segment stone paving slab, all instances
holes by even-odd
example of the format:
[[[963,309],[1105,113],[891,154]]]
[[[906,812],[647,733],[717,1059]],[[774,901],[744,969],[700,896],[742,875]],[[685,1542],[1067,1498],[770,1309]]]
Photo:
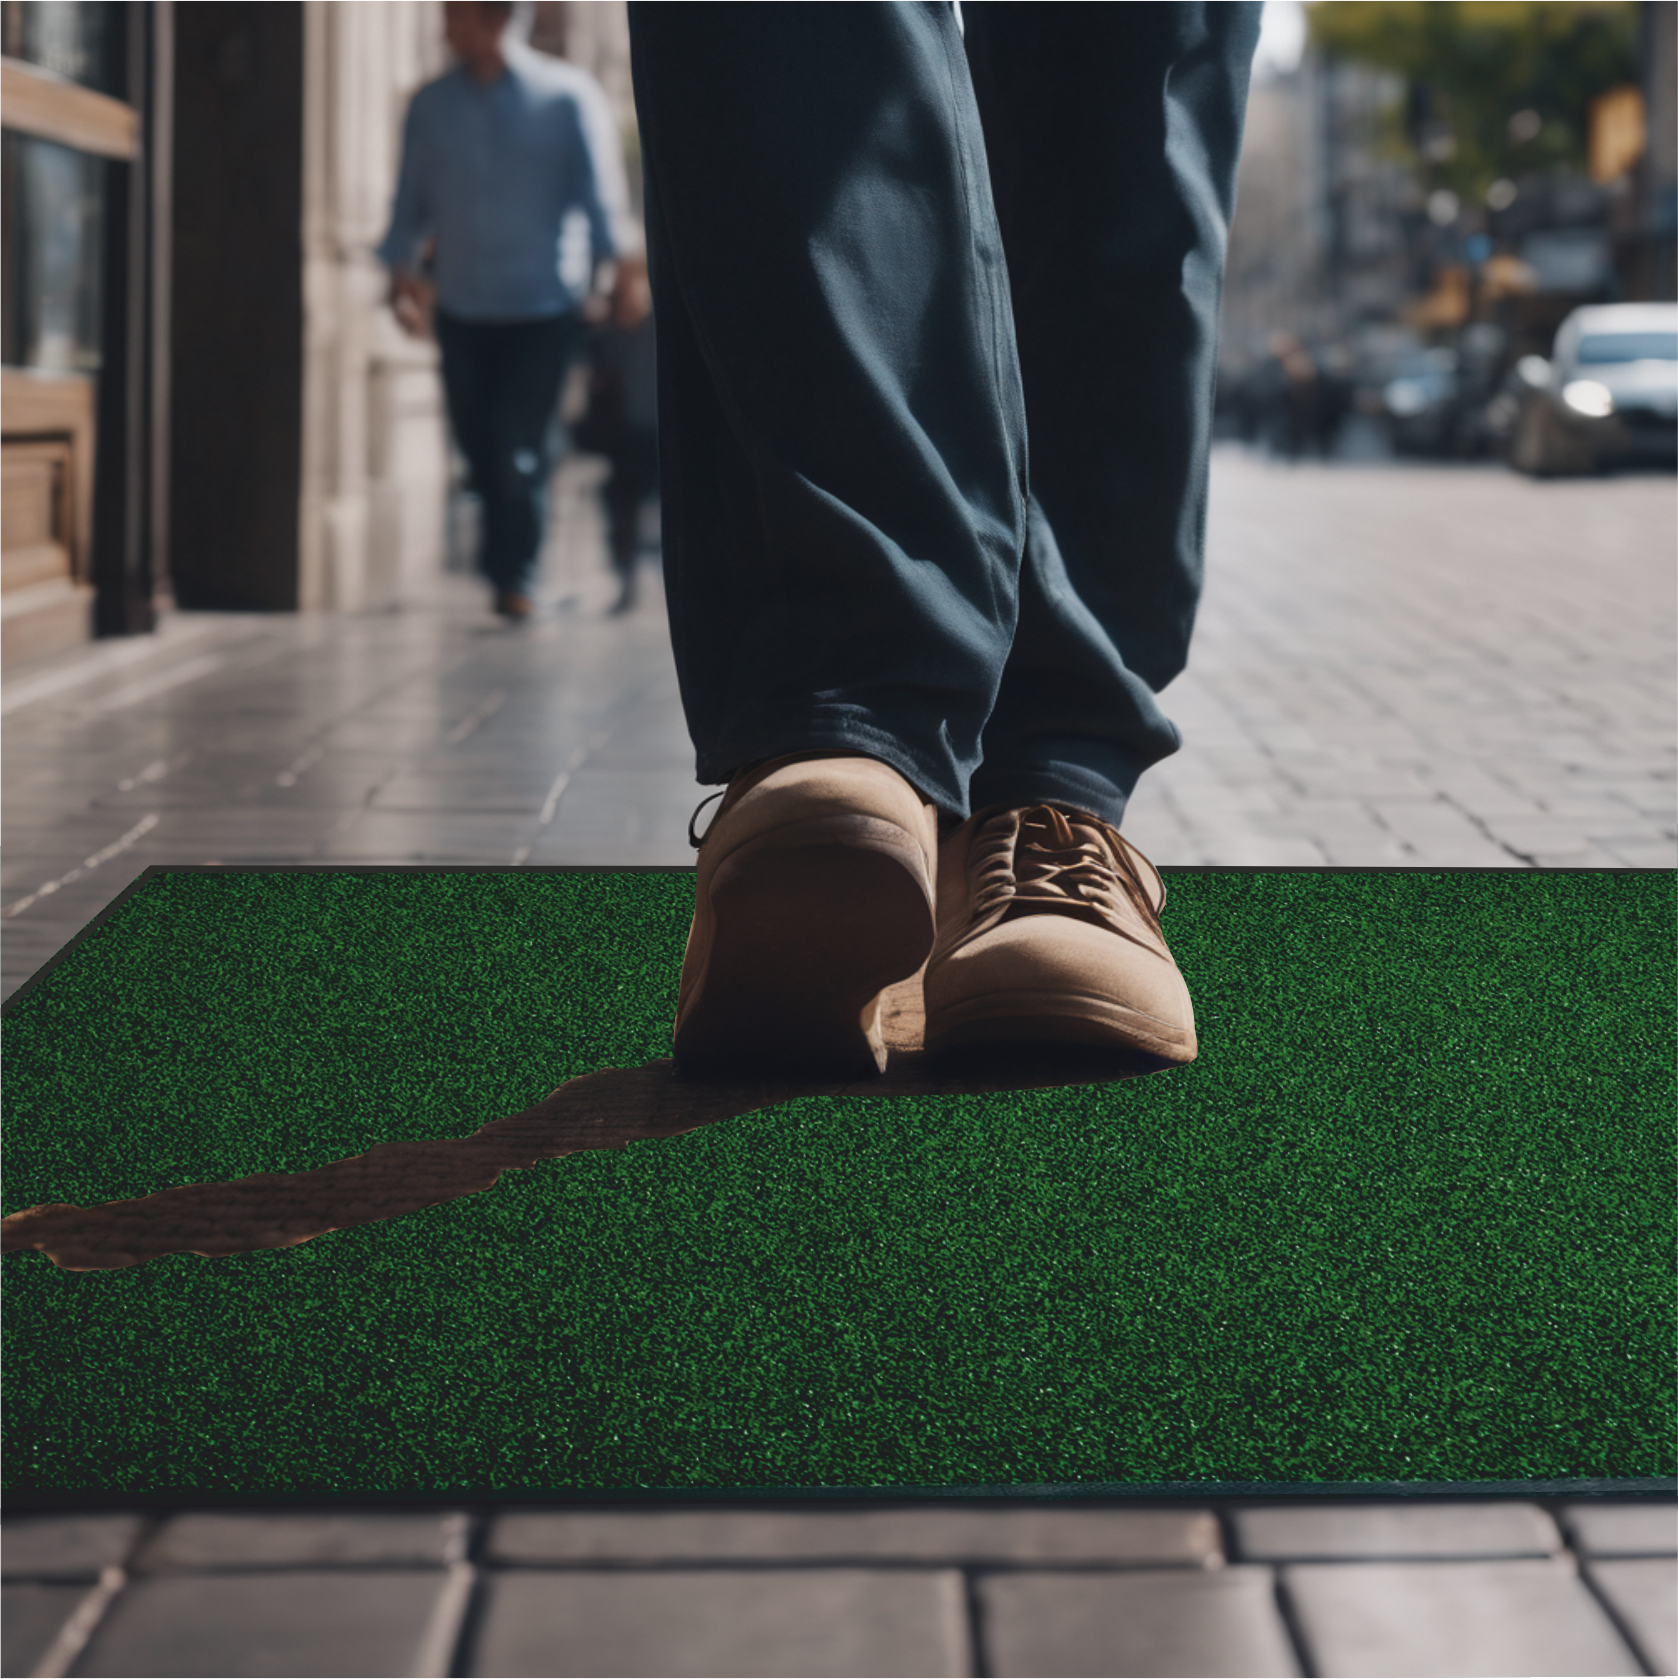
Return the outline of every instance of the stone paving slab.
[[[253,627],[250,614],[205,612],[188,614],[161,614],[158,631],[150,636],[101,640],[75,650],[73,660],[59,656],[17,663],[9,673],[0,702],[0,716],[13,717],[46,704],[64,706],[95,699],[119,683],[158,672],[185,658],[195,658],[211,649],[226,652],[263,639],[262,626]]]
[[[137,1581],[115,1599],[75,1665],[74,1673],[128,1679],[243,1679],[247,1676],[342,1679],[352,1676],[413,1673],[447,1575],[439,1570],[320,1570],[236,1575],[191,1574],[158,1576]]]
[[[1294,1675],[1301,1672],[1275,1601],[1273,1575],[1268,1568],[1234,1567],[1228,1569],[1057,1574],[1028,1572],[980,1576],[977,1586],[984,1671],[998,1675],[1113,1676],[1145,1675],[1246,1676]]]
[[[1498,849],[1516,866],[1673,866],[1678,863],[1678,811],[1672,799],[1674,666],[1670,553],[1675,526],[1669,484],[1626,481],[1561,504],[1502,474],[1330,469],[1302,479],[1227,449],[1214,454],[1206,588],[1188,671],[1165,691],[1163,704],[1186,738],[1183,752],[1150,770],[1137,792],[1146,810],[1172,798],[1200,765],[1235,783],[1231,751],[1245,757],[1248,783],[1278,790],[1278,810],[1261,825],[1273,836],[1288,827],[1343,866],[1387,863],[1390,846],[1341,820],[1335,832],[1289,794],[1379,803],[1408,864],[1483,864]],[[1193,854],[1163,861],[1223,862],[1240,826],[1239,811],[1204,809],[1186,824]],[[1395,808],[1417,788],[1448,795],[1480,836]],[[1575,779],[1586,806],[1571,813],[1601,834],[1551,832],[1549,799]],[[1643,802],[1598,803],[1601,771],[1647,791]],[[1518,823],[1524,814],[1541,826],[1519,831],[1525,849],[1480,828],[1493,815]],[[1581,587],[1581,555],[1590,554],[1589,586]],[[1622,830],[1620,810],[1636,812],[1631,832]]]
[[[1663,1675],[1678,1674],[1678,1562],[1662,1557],[1644,1557],[1592,1562],[1587,1576],[1608,1601],[1652,1673]]]
[[[1239,1501],[1224,1507],[1241,1557],[1263,1549],[1282,1563],[1224,1566],[1212,1511],[1169,1507],[1008,1505],[815,1507],[507,1508],[492,1512],[483,1537],[483,1593],[471,1672],[734,1672],[1249,1673],[1298,1671],[1395,1673],[1670,1672],[1678,1667],[1678,1575],[1673,1504],[1574,1502],[1558,1507],[1567,1538],[1589,1561],[1581,1582],[1570,1554],[1489,1561],[1483,1549],[1553,1544],[1545,1511],[1523,1502],[1281,1507]],[[123,1673],[445,1671],[470,1587],[463,1511],[183,1511],[146,1535],[136,1513],[18,1516],[4,1522],[6,1673],[30,1672],[102,1570],[126,1564],[89,1652],[69,1671]],[[963,1581],[980,1625],[984,1667],[915,1666],[853,1638],[810,1655],[780,1646],[754,1667],[760,1607],[788,1590],[819,1620],[857,1598],[857,1581]],[[971,1660],[961,1590],[868,1587],[861,1593],[906,1637]],[[354,1642],[347,1658],[295,1637],[286,1617],[313,1625],[349,1613],[321,1581],[363,1581],[383,1655]],[[643,1630],[619,1648],[587,1615],[601,1581],[633,1594],[649,1584],[670,1610],[660,1644]],[[693,1668],[684,1641],[692,1628],[714,1645],[715,1668]],[[1317,1638],[1296,1649],[1276,1602],[1278,1574],[1299,1633]],[[1431,1561],[1359,1561],[1405,1548]],[[254,1596],[227,1598],[219,1588],[255,1583]],[[425,1581],[416,1620],[413,1590],[391,1580]]]
[[[1520,863],[1525,855],[1521,848],[1510,844],[1498,825],[1504,818],[1476,818],[1443,799],[1412,801],[1371,795],[1366,802],[1375,820],[1396,839],[1412,867],[1425,860],[1449,858],[1455,867],[1504,867]],[[1536,818],[1528,832],[1547,833],[1549,818]]]
[[[1567,1676],[1637,1675],[1642,1666],[1568,1562],[1557,1560],[1311,1564],[1285,1566],[1281,1578],[1313,1671],[1323,1675],[1459,1679],[1472,1675]]]
[[[417,812],[366,810],[316,850],[317,861],[361,864],[371,859],[394,856],[409,862],[472,864],[492,858],[499,862],[508,862],[533,825],[530,817],[450,811]]]
[[[1663,841],[1615,840],[1606,843],[1603,848],[1612,859],[1612,866],[1632,868],[1658,868],[1669,869],[1673,867],[1672,848]]]
[[[1430,769],[1429,778],[1436,792],[1462,810],[1471,812],[1483,819],[1495,816],[1529,817],[1541,814],[1543,807],[1530,792],[1505,780],[1496,767],[1470,762],[1447,761]]]
[[[165,1522],[137,1553],[133,1566],[136,1572],[245,1570],[336,1566],[441,1567],[457,1553],[465,1530],[465,1517],[450,1513],[205,1511],[182,1514]]]
[[[1600,845],[1647,843],[1654,836],[1636,833],[1637,823],[1630,812],[1621,813],[1605,810],[1591,815],[1563,816],[1549,811],[1539,816],[1522,818],[1499,815],[1487,818],[1485,825],[1499,842],[1521,855],[1534,855],[1587,849]]]
[[[379,778],[370,798],[371,809],[384,812],[422,813],[455,810],[467,804],[481,811],[533,816],[539,812],[555,776],[549,763],[511,761],[502,765],[469,758],[458,765],[408,765],[397,768],[393,774]]]
[[[1632,865],[1617,847],[1609,845],[1586,844],[1565,850],[1545,850],[1532,853],[1527,860],[1531,867],[1542,869],[1616,869]]]
[[[1004,1507],[918,1507],[820,1510],[518,1511],[501,1514],[494,1522],[484,1552],[487,1563],[523,1565],[753,1561],[768,1563],[867,1561],[963,1563],[1174,1564],[1198,1567],[1221,1560],[1216,1518],[1206,1511]]]
[[[773,1572],[716,1569],[636,1572],[517,1572],[491,1576],[485,1583],[485,1604],[467,1672],[495,1676],[684,1676],[827,1675],[852,1676],[966,1675],[971,1669],[962,1579],[955,1570],[787,1569]]]
[[[1563,1511],[1563,1520],[1575,1549],[1589,1557],[1633,1556],[1678,1556],[1678,1503],[1572,1504]]]
[[[1548,1514],[1535,1505],[1509,1502],[1344,1506],[1337,1504],[1238,1509],[1231,1512],[1237,1557],[1243,1561],[1295,1561],[1369,1559],[1547,1556],[1561,1549],[1561,1538]]]
[[[139,1514],[113,1513],[92,1515],[66,1515],[46,1514],[7,1517],[0,1527],[0,1571],[6,1579],[67,1580],[95,1581],[104,1568],[124,1565],[146,1522]]]
[[[66,1621],[89,1592],[89,1585],[30,1581],[0,1585],[0,1671],[7,1675],[31,1675]]]

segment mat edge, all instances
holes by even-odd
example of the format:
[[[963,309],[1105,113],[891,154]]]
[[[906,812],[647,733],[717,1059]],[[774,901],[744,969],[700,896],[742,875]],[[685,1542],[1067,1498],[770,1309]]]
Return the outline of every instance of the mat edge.
[[[1678,1500],[1678,1477],[1630,1477],[1539,1481],[1284,1483],[1252,1482],[1112,1482],[924,1487],[891,1486],[726,1488],[557,1488],[519,1492],[491,1489],[397,1492],[306,1489],[290,1492],[218,1492],[193,1489],[0,1492],[0,1513],[27,1514],[120,1509],[187,1508],[298,1509],[382,1507],[416,1509],[531,1505],[607,1508],[644,1506],[868,1503],[873,1505],[966,1502],[1054,1504],[1087,1501],[1164,1503],[1283,1502],[1329,1499],[1476,1501],[1605,1499],[1655,1501]]]

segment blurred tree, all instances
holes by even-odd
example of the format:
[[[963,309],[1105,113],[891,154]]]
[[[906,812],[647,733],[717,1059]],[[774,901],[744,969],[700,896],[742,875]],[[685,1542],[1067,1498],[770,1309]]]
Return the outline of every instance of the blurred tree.
[[[1590,103],[1602,93],[1638,78],[1638,20],[1634,0],[1319,0],[1306,6],[1310,41],[1327,57],[1353,60],[1401,74],[1409,84],[1403,133],[1394,137],[1432,188],[1447,188],[1469,202],[1482,201],[1493,182],[1560,165],[1583,170],[1587,161]]]

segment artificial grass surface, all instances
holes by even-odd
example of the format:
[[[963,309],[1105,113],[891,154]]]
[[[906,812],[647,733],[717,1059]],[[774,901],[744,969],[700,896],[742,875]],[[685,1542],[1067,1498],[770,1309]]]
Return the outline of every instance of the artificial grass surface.
[[[36,1252],[5,1261],[4,1486],[8,1492],[505,1493],[641,1488],[925,1487],[1096,1482],[1434,1482],[1672,1475],[1675,1416],[1670,1218],[1674,1099],[1674,875],[1668,871],[1167,871],[1165,930],[1197,1002],[1198,1063],[1126,1084],[933,1099],[802,1099],[665,1140],[569,1155],[427,1212],[226,1260],[173,1255],[125,1270],[67,1274]],[[695,879],[690,871],[212,871],[156,873],[54,971],[8,1006],[5,1209],[142,1196],[176,1184],[309,1169],[394,1139],[459,1135],[534,1104],[569,1076],[664,1056]]]

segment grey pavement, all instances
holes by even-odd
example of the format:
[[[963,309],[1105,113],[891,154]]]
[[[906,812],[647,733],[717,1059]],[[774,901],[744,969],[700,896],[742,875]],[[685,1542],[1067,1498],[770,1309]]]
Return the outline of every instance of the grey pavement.
[[[1678,1671],[1678,1505],[1575,1502],[1322,1501],[1269,1509],[1256,1504],[676,1510],[241,1511],[8,1518],[3,1526],[5,1674],[673,1673],[1629,1673]],[[1142,781],[1125,831],[1156,863],[1177,864],[1671,868],[1678,864],[1678,543],[1670,477],[1537,484],[1491,468],[1276,465],[1220,450],[1214,462],[1207,588],[1188,671],[1164,696],[1186,746]],[[689,864],[686,822],[698,798],[655,575],[640,612],[611,619],[591,462],[562,470],[538,621],[512,630],[491,621],[472,579],[446,574],[429,597],[391,614],[298,618],[178,613],[151,639],[109,642],[3,675],[4,850],[0,868],[0,991],[8,995],[153,862]]]
[[[6,1674],[199,1675],[1580,1675],[1673,1673],[1678,1664],[1678,1502],[1573,1500],[1474,1502],[1333,1499],[1277,1506],[1244,1499],[1148,1506],[1110,1503],[477,1508],[470,1510],[205,1511],[9,1516],[0,1527]]]

